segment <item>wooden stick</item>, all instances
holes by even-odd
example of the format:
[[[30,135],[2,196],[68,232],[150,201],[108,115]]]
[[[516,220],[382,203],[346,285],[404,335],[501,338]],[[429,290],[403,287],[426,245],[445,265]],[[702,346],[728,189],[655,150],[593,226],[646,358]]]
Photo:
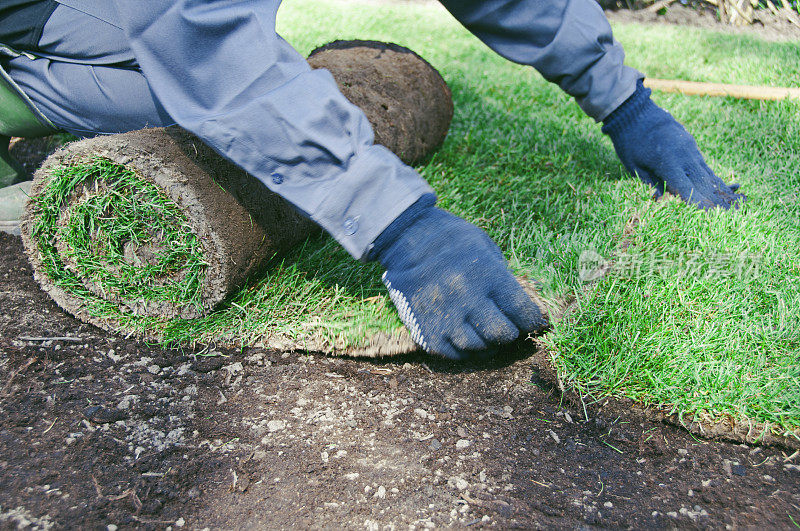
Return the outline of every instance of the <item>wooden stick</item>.
[[[688,95],[698,95],[728,97],[744,99],[771,100],[800,99],[800,88],[795,88],[760,86],[739,85],[716,83],[684,81],[680,80],[667,80],[651,78],[646,78],[644,82],[645,86],[662,92],[676,92]]]
[[[651,12],[655,12],[667,6],[677,0],[659,0],[654,3],[646,8],[646,11]]]

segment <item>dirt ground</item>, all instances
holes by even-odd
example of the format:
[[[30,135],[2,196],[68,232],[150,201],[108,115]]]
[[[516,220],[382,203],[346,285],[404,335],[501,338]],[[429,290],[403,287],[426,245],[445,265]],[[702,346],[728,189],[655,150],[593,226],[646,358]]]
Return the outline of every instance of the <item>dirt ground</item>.
[[[571,405],[560,399],[538,367],[535,347],[530,343],[485,366],[455,364],[420,355],[379,362],[250,349],[241,352],[218,349],[166,350],[108,334],[64,314],[35,284],[18,236],[0,236],[0,529],[125,528],[159,529],[333,527],[377,529],[407,527],[682,527],[789,527],[800,520],[800,455],[780,450],[706,441],[615,404]]]
[[[646,10],[640,10],[632,11],[627,9],[611,10],[605,10],[606,15],[612,22],[654,24],[671,24],[675,25],[699,27],[721,32],[736,34],[752,35],[770,41],[796,41],[800,39],[800,28],[784,18],[773,15],[770,11],[765,9],[754,12],[754,24],[746,26],[733,26],[719,21],[713,7],[707,5],[705,10],[700,10],[687,7],[675,2],[662,14]]]

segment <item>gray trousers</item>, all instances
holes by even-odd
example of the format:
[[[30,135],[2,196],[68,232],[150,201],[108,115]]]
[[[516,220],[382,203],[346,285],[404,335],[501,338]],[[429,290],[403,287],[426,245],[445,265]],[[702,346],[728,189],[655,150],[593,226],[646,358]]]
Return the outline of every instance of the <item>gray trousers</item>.
[[[9,74],[54,124],[81,137],[176,123],[195,134],[219,153],[239,165],[321,225],[355,258],[366,257],[376,237],[400,214],[424,194],[434,192],[419,175],[382,146],[374,145],[372,129],[363,113],[341,95],[329,71],[311,70],[305,60],[275,32],[275,20],[280,0],[58,0],[59,4],[45,26],[34,60],[21,55],[7,63]],[[600,121],[631,95],[641,74],[623,65],[623,49],[613,38],[607,21],[595,0],[440,0],[460,22],[499,54],[515,62],[530,65],[573,97],[589,116]]]
[[[124,31],[113,22],[114,14],[98,12],[93,16],[61,3],[45,24],[34,61],[21,55],[8,63],[9,74],[36,105],[57,127],[80,137],[123,132],[148,127],[163,127],[175,123],[153,93],[136,61]]]
[[[136,60],[124,31],[115,23],[116,16],[113,10],[97,10],[91,15],[65,4],[59,4],[45,25],[36,53],[37,59],[21,56],[9,61],[7,70],[11,76],[42,112],[59,128],[81,137],[124,132],[143,128],[168,126],[176,123],[169,115],[153,93]]]

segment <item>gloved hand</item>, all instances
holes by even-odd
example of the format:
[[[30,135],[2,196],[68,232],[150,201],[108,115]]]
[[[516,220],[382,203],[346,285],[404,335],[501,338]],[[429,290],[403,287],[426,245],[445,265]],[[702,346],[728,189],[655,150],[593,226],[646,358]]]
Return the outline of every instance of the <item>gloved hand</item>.
[[[656,188],[656,198],[666,191],[680,196],[685,202],[692,203],[703,209],[708,209],[717,206],[727,209],[739,199],[746,199],[744,195],[736,193],[739,184],[728,185],[715,175],[705,162],[692,135],[667,112],[651,101],[650,92],[639,79],[635,93],[604,120],[602,131],[611,138],[618,157],[629,172]]]
[[[433,206],[436,200],[434,194],[426,194],[396,219],[375,241],[369,258],[378,260],[386,269],[383,280],[402,320],[411,333],[412,339],[426,351],[455,359],[489,356],[496,345],[513,341],[523,334],[542,328],[547,324],[540,310],[512,275],[500,250],[484,231],[460,218]]]

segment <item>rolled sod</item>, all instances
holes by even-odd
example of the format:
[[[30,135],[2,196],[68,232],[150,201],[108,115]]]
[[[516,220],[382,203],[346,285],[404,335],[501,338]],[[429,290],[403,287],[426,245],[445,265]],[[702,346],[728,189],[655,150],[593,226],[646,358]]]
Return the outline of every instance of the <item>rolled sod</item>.
[[[388,148],[407,164],[416,164],[428,158],[445,139],[453,114],[452,96],[448,85],[436,69],[410,49],[391,43],[357,40],[338,40],[311,51],[308,60],[312,68],[325,68],[332,73],[342,93],[365,113],[375,132],[375,142]]]
[[[192,319],[210,311],[275,255],[283,252],[315,231],[315,225],[297,213],[288,203],[184,130],[174,127],[165,129],[149,129],[73,142],[50,156],[35,174],[30,197],[21,225],[23,241],[38,281],[60,306],[81,319],[105,328],[118,327],[118,316]]]

